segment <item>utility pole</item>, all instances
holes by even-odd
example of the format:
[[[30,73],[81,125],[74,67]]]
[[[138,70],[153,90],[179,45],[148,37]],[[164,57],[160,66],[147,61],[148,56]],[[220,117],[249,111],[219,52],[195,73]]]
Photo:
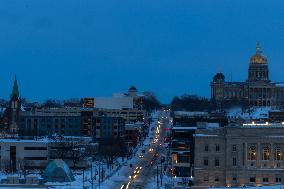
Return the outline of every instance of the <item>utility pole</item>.
[[[100,189],[100,173],[101,175],[100,170],[100,162],[99,165],[99,189]]]
[[[161,173],[160,177],[161,183],[161,188],[162,186],[162,182],[163,176],[162,163],[162,159],[161,161]]]
[[[94,186],[93,173],[93,165],[91,163],[91,179],[92,189],[94,189],[93,186]]]
[[[82,174],[83,178],[83,189],[84,189],[84,176],[85,178],[84,173],[84,167],[83,169],[83,176]]]
[[[157,188],[159,189],[159,173],[158,164],[157,167]]]

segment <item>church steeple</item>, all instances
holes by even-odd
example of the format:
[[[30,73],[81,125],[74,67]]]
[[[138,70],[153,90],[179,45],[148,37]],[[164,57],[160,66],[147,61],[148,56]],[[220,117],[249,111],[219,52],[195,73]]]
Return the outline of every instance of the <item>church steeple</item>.
[[[16,74],[15,76],[14,83],[11,95],[10,97],[13,98],[14,97],[18,98],[19,96],[19,90],[17,81]]]

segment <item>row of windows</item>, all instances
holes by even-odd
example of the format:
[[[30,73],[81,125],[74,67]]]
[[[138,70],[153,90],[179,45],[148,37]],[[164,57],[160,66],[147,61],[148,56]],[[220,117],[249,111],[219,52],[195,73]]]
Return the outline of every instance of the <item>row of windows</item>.
[[[204,149],[204,151],[208,152],[209,150],[209,145],[207,144],[205,144]],[[216,152],[220,151],[220,146],[221,145],[217,144],[215,146],[215,151],[218,151]]]
[[[282,178],[280,176],[276,176],[275,178],[275,182],[277,183],[281,183],[282,182]],[[254,176],[252,177],[250,177],[249,180],[250,183],[255,183],[256,181],[256,177]],[[263,177],[262,180],[263,183],[269,183],[269,178],[267,177]],[[214,178],[214,182],[219,182],[220,180],[219,176],[217,174]],[[209,177],[210,176],[206,175],[203,180],[205,182],[209,182]],[[232,179],[233,182],[237,182],[237,177],[235,176],[233,176]]]
[[[261,155],[262,160],[270,160],[271,156],[271,150],[269,146],[264,146],[261,151],[262,157]],[[257,153],[256,146],[250,146],[248,150],[248,160],[255,161],[257,158]],[[281,147],[277,146],[276,148],[275,146],[274,153],[274,159],[276,160],[280,160],[284,159],[282,157],[282,152]]]
[[[24,147],[24,150],[47,150],[47,147]]]
[[[219,158],[215,158],[214,162],[214,166],[219,167],[220,166],[220,162]],[[209,166],[209,161],[208,157],[204,157],[203,164],[205,166]],[[237,166],[237,159],[238,158],[234,157],[232,159],[232,164],[233,166]]]
[[[78,118],[65,118],[67,119],[63,118],[59,119],[45,118],[37,118],[39,119],[35,118],[34,119],[32,118],[28,118],[24,117],[20,120],[23,122],[25,122],[27,119],[27,122],[31,122],[32,120],[36,123],[40,122],[43,123],[49,123],[53,122],[57,123],[62,122],[60,123],[71,122],[80,122],[80,119]]]
[[[214,166],[219,167],[220,166],[220,162],[219,158],[215,158],[214,161]],[[209,161],[208,157],[204,157],[203,164],[205,166],[209,166]]]
[[[47,157],[24,157],[24,160],[47,160]]]

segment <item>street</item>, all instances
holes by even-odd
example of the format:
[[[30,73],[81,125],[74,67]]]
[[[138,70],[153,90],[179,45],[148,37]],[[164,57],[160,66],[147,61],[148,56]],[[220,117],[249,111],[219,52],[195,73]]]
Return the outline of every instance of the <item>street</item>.
[[[140,189],[145,188],[147,184],[152,178],[156,178],[157,183],[157,187],[161,186],[164,183],[162,183],[164,172],[166,169],[167,150],[164,143],[164,137],[167,137],[166,131],[168,130],[168,126],[170,122],[170,117],[169,112],[163,111],[156,122],[155,127],[150,129],[150,131],[155,132],[154,136],[151,140],[151,144],[145,147],[145,153],[140,154],[136,154],[140,159],[137,164],[133,166],[132,172],[129,172],[128,180],[121,184],[121,189]]]

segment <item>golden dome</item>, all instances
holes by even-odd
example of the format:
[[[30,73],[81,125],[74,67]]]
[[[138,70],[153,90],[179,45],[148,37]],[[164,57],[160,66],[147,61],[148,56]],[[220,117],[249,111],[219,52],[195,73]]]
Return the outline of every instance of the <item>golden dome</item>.
[[[250,62],[253,64],[267,64],[267,58],[263,55],[262,54],[261,47],[259,43],[257,43],[256,50],[256,54],[254,55],[250,58]]]

